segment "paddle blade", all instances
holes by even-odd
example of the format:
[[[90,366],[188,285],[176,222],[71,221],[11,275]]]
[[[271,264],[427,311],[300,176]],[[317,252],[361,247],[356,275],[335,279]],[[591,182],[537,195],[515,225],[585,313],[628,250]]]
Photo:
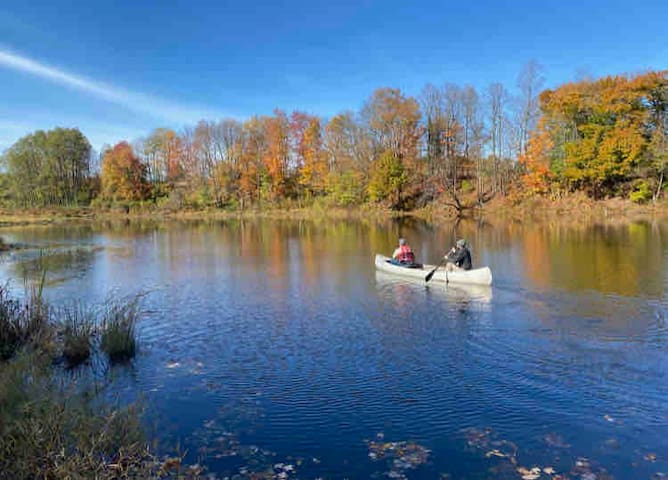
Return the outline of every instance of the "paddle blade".
[[[429,272],[425,279],[425,282],[429,282],[433,276],[436,271],[438,267]]]

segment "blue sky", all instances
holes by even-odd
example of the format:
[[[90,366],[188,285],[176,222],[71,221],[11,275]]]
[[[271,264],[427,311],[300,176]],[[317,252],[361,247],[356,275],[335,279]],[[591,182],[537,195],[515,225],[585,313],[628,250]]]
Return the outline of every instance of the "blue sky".
[[[598,0],[577,2],[545,0],[487,1],[302,1],[261,2],[173,0],[59,1],[2,0],[0,12],[0,150],[30,131],[58,126],[78,126],[95,146],[144,135],[157,126],[179,128],[200,118],[215,119],[227,116],[243,119],[255,114],[269,114],[274,108],[297,109],[324,116],[359,108],[376,87],[395,86],[416,96],[425,84],[469,83],[483,90],[490,82],[501,81],[512,91],[522,65],[533,58],[543,66],[548,87],[585,75],[592,76],[668,68],[668,0],[637,1]]]

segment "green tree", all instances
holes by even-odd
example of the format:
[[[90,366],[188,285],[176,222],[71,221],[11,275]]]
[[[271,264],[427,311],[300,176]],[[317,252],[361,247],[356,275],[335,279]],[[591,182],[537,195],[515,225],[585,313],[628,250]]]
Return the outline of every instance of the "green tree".
[[[388,201],[391,208],[402,208],[402,193],[407,181],[408,176],[401,159],[391,151],[387,150],[377,159],[373,166],[371,178],[368,189],[370,199],[375,202],[384,201]]]
[[[9,177],[12,196],[21,206],[71,205],[76,204],[80,201],[80,193],[86,183],[90,169],[91,146],[85,136],[77,129],[57,128],[49,131],[37,131],[22,138],[9,148],[4,157]]]

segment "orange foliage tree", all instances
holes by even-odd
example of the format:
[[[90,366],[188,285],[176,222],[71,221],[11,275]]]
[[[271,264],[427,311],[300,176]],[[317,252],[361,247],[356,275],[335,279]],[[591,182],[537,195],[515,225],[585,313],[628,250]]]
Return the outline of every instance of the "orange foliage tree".
[[[107,199],[114,200],[141,200],[145,199],[148,191],[148,184],[146,180],[146,167],[135,154],[132,147],[126,142],[120,142],[104,153],[101,169],[102,196]]]
[[[275,201],[286,196],[288,191],[289,169],[289,121],[285,113],[279,110],[275,110],[273,117],[266,118],[266,149],[262,158],[264,166],[268,175],[269,185],[269,196],[271,200]]]
[[[290,133],[292,148],[299,171],[299,182],[308,196],[320,195],[326,192],[326,179],[328,172],[328,168],[323,146],[322,132],[320,120],[316,117],[299,112],[293,112],[290,119]]]
[[[519,155],[518,160],[524,168],[524,173],[522,177],[522,182],[527,189],[527,193],[534,194],[546,194],[549,190],[549,184],[551,176],[549,161],[549,153],[553,147],[553,142],[549,133],[543,125],[542,118],[537,128],[533,135],[530,137],[526,146],[526,153]]]

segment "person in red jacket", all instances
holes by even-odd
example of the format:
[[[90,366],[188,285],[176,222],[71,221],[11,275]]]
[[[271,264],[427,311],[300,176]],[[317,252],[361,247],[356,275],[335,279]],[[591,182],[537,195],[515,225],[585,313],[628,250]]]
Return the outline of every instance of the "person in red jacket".
[[[415,257],[413,251],[404,238],[399,238],[399,246],[393,253],[392,258],[400,264],[411,265],[415,264]]]

